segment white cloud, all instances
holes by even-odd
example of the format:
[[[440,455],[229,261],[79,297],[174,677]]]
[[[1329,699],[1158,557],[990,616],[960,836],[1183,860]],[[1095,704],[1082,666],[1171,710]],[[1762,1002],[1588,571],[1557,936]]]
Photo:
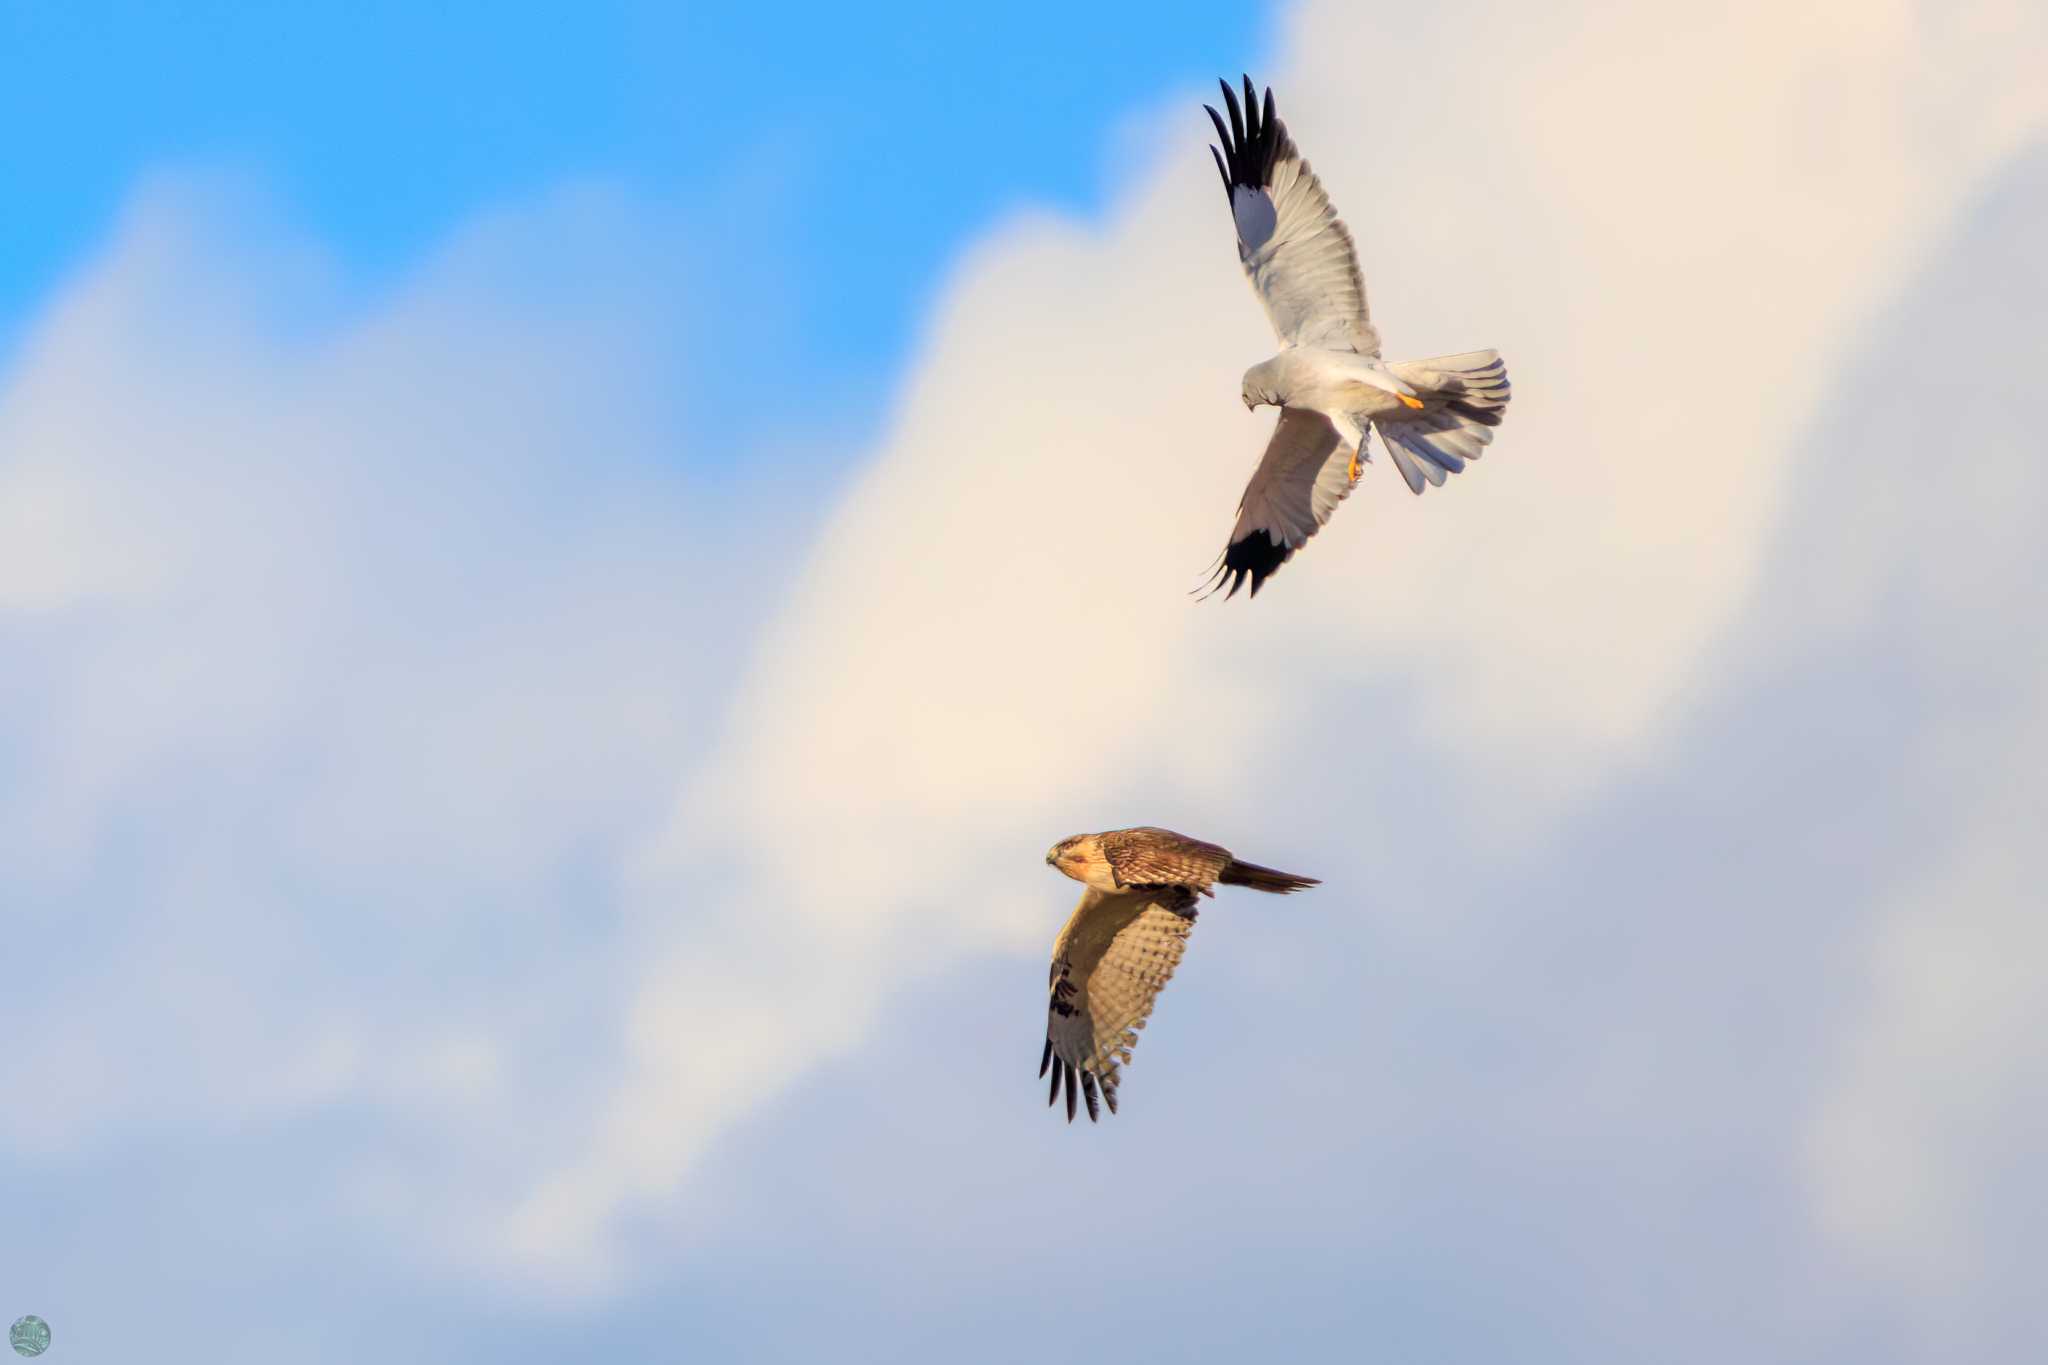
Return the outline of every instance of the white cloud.
[[[2048,1131],[2048,1011],[2035,968],[2048,952],[2040,889],[2047,867],[2040,832],[2048,794],[2048,640],[2039,629],[2038,585],[2048,574],[2042,511],[2048,504],[2048,474],[2039,463],[2033,380],[2048,362],[2037,320],[2048,304],[2037,244],[2048,217],[2048,157],[2037,147],[1979,205],[1950,262],[1924,279],[1890,328],[1932,354],[1950,356],[1940,402],[1883,383],[1899,362],[1889,350],[1866,368],[1869,394],[1841,424],[1845,446],[1861,451],[1859,488],[1845,491],[1840,558],[1798,591],[1821,628],[1783,646],[1789,652],[1838,649],[1861,638],[1888,641],[1867,688],[1906,718],[1882,736],[1898,767],[1894,830],[1871,829],[1871,844],[1908,843],[1917,853],[1872,899],[1868,925],[1841,964],[1858,991],[1838,1033],[1833,1073],[1817,1104],[1809,1137],[1809,1172],[1824,1221],[1843,1252],[1914,1294],[1923,1355],[2009,1359],[2039,1336],[2033,1288],[2015,1268],[2038,1263],[2048,1192],[2036,1170]]]
[[[1892,8],[1836,6],[1793,23],[1764,4],[1615,18],[1607,5],[1518,17],[1497,6],[1450,7],[1401,31],[1340,5],[1299,11],[1274,79],[1298,137],[1355,226],[1390,355],[1501,346],[1518,385],[1513,419],[1485,465],[1415,505],[1382,473],[1257,604],[1188,606],[1180,595],[1214,554],[1267,423],[1241,417],[1227,400],[1267,336],[1235,266],[1193,108],[1183,99],[1101,231],[1027,217],[963,263],[882,452],[833,517],[792,604],[772,628],[720,754],[690,784],[661,864],[680,880],[713,859],[740,869],[717,936],[691,942],[644,984],[642,1009],[700,998],[713,943],[774,936],[771,974],[722,975],[721,998],[767,999],[776,1059],[739,1087],[711,1085],[672,1043],[642,1048],[588,1154],[540,1196],[550,1247],[582,1246],[614,1209],[683,1171],[789,1060],[844,1047],[883,990],[978,943],[1036,946],[1054,888],[1012,891],[1031,853],[1060,834],[1125,819],[1181,823],[1285,853],[1262,787],[1296,779],[1261,764],[1304,730],[1326,734],[1328,771],[1301,777],[1340,805],[1402,818],[1403,797],[1374,772],[1375,751],[1411,731],[1460,774],[1450,796],[1503,844],[1538,840],[1607,776],[1656,754],[1755,575],[1786,471],[1851,339],[1987,170],[2039,125],[2044,103],[2008,95],[2042,45],[2038,18],[2000,30]]]
[[[39,1099],[8,1112],[5,1140],[44,1159],[158,1130],[242,1133],[344,1106],[388,1112],[402,1147],[441,1134],[408,1176],[431,1185],[548,1070],[569,1075],[596,1006],[577,1002],[614,967],[617,866],[650,829],[675,773],[705,741],[731,671],[701,640],[729,638],[754,612],[755,549],[687,488],[667,367],[680,361],[671,315],[689,287],[645,238],[652,215],[601,190],[581,189],[479,222],[389,294],[352,304],[316,253],[271,223],[251,231],[245,201],[215,182],[171,178],[139,194],[106,253],[33,328],[0,395],[0,688],[0,860],[14,946],[41,969],[10,997],[5,1083]]]

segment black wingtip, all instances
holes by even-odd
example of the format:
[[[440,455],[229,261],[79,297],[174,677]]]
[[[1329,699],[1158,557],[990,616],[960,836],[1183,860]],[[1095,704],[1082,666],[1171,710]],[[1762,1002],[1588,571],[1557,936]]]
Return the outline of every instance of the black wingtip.
[[[1066,1120],[1071,1124],[1076,1116],[1078,1092],[1075,1069],[1072,1063],[1063,1063],[1066,1074]]]
[[[1087,1112],[1091,1122],[1099,1122],[1098,1086],[1094,1075],[1086,1069],[1080,1072]]]
[[[1260,529],[1227,546],[1205,598],[1227,583],[1226,602],[1249,582],[1248,600],[1255,598],[1265,583],[1294,553],[1294,548],[1283,546],[1273,539],[1268,531]]]
[[[1227,81],[1219,79],[1219,85],[1228,111],[1235,142],[1241,145],[1244,140],[1244,128],[1240,106],[1235,93]]]
[[[1050,1108],[1058,1099],[1064,1072],[1063,1066],[1051,1068],[1051,1080],[1047,1103]]]
[[[1052,1040],[1048,1037],[1045,1043],[1038,1075],[1041,1079],[1045,1077],[1051,1061],[1053,1048]]]
[[[1241,140],[1245,134],[1245,118],[1237,103],[1237,92],[1231,89],[1231,82],[1219,79],[1216,87],[1223,91],[1223,105],[1231,111],[1231,130]]]
[[[1278,157],[1283,134],[1278,123],[1272,92],[1269,86],[1265,93],[1263,114],[1261,119],[1263,152],[1259,174],[1262,182],[1270,183]]]
[[[1271,89],[1266,90],[1262,101],[1248,75],[1243,75],[1243,102],[1227,80],[1219,79],[1218,84],[1228,116],[1228,126],[1214,108],[1204,105],[1223,145],[1221,156],[1225,165],[1228,186],[1265,187],[1270,181],[1284,135],[1277,121]]]

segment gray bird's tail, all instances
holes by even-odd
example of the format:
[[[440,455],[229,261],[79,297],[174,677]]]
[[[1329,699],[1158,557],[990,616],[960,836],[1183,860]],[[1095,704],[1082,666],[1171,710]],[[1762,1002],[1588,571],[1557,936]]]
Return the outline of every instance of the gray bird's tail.
[[[1496,351],[1488,350],[1388,365],[1389,370],[1416,389],[1424,407],[1378,415],[1373,421],[1393,460],[1413,492],[1420,494],[1426,484],[1441,486],[1448,474],[1461,472],[1468,461],[1479,459],[1503,418],[1511,393],[1503,362]]]
[[[1243,886],[1274,894],[1287,894],[1320,884],[1318,879],[1299,876],[1254,864],[1233,860],[1220,873],[1218,880],[1222,884]]]

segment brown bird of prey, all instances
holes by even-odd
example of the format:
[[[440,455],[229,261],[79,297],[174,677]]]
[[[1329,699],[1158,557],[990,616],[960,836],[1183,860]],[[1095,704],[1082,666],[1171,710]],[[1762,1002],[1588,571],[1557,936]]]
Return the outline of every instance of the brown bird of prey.
[[[1211,148],[1230,206],[1240,262],[1274,327],[1282,350],[1244,373],[1241,396],[1248,409],[1270,404],[1280,409],[1278,424],[1241,500],[1239,514],[1210,590],[1228,580],[1230,597],[1249,579],[1251,595],[1328,521],[1359,477],[1375,428],[1411,491],[1418,494],[1481,457],[1511,396],[1504,364],[1493,349],[1392,364],[1381,360],[1381,339],[1369,317],[1363,280],[1351,235],[1276,113],[1270,89],[1260,103],[1247,76],[1242,108],[1227,83],[1221,85],[1229,120],[1205,105],[1222,145]]]
[[[1220,882],[1283,895],[1315,885],[1319,881],[1240,861],[1224,848],[1161,828],[1140,827],[1066,838],[1049,850],[1046,862],[1088,888],[1054,943],[1049,983],[1047,1036],[1039,1075],[1052,1074],[1048,1105],[1058,1100],[1064,1085],[1069,1123],[1083,1097],[1091,1122],[1099,1119],[1098,1095],[1116,1113],[1120,1065],[1127,1063],[1156,998],[1178,965],[1197,914],[1197,901]]]

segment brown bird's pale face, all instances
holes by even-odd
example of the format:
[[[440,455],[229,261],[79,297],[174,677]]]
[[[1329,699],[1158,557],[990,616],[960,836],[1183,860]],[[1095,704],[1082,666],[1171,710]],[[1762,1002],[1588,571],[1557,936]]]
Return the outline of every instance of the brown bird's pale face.
[[[1108,860],[1102,852],[1097,835],[1077,835],[1057,843],[1047,854],[1046,862],[1070,878],[1104,891],[1115,891],[1119,889]]]

